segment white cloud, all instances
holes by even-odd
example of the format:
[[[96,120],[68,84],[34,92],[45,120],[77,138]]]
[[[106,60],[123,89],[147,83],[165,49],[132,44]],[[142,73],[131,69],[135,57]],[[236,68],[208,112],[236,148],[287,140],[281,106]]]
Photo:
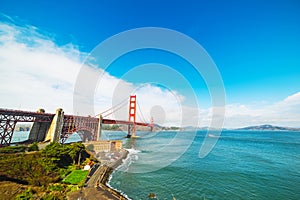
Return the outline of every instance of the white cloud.
[[[261,105],[255,104],[256,105],[233,104],[227,104],[225,109],[224,128],[237,128],[254,125],[266,124],[270,124],[282,126],[296,127],[300,127],[300,91],[278,102],[271,104],[261,103]],[[210,126],[212,118],[213,112],[213,108],[199,110],[199,114],[201,122],[199,126],[201,127]],[[215,116],[216,120],[220,119],[217,111],[217,115]]]
[[[183,121],[188,121],[183,116],[182,112],[183,108],[186,110],[190,108],[183,106],[184,97],[175,91],[164,89],[150,84],[140,85],[135,85],[112,76],[94,67],[82,66],[82,62],[86,57],[88,53],[80,52],[73,44],[68,44],[63,46],[59,46],[50,38],[37,32],[37,28],[30,26],[17,26],[0,22],[0,73],[1,107],[5,108],[27,110],[33,111],[40,107],[51,113],[55,112],[56,108],[60,107],[64,109],[65,113],[82,115],[97,114],[129,97],[129,94],[134,93],[138,96],[138,120],[144,120],[149,121],[151,116],[155,117],[155,122],[164,125],[182,125]],[[82,108],[73,110],[73,100],[74,88],[78,74],[83,68],[87,78],[81,84],[82,90],[77,102]],[[103,75],[100,79],[93,99],[88,99],[84,96],[89,94],[90,79],[95,78],[101,75]],[[125,106],[111,117],[113,117],[124,120],[128,118],[128,106],[126,101]],[[91,111],[91,106],[94,113],[86,113],[86,111]],[[95,104],[90,105],[94,99]]]
[[[79,69],[81,65],[80,60],[84,53],[79,52],[74,46],[68,45],[61,47],[57,46],[54,42],[36,32],[34,27],[20,27],[4,23],[0,23],[0,69],[1,67],[0,75],[1,83],[0,87],[1,93],[1,107],[8,108],[18,109],[35,110],[40,107],[44,107],[49,112],[54,112],[57,107],[64,107],[69,113],[72,109],[72,100],[73,85]]]
[[[237,127],[253,125],[266,124],[271,124],[283,126],[300,127],[300,91],[282,100],[271,105],[263,105],[259,107],[256,106],[255,108],[250,105],[245,105],[235,104],[227,105],[226,112],[225,127]]]
[[[79,98],[80,102],[83,106],[92,106],[95,113],[85,113],[84,110],[73,110],[73,96],[75,83],[79,72],[82,67],[82,62],[88,54],[80,51],[73,44],[67,44],[63,46],[58,46],[50,37],[37,33],[37,28],[30,26],[18,26],[0,22],[0,75],[1,107],[5,108],[29,110],[33,111],[40,107],[45,108],[47,112],[54,113],[57,107],[62,107],[66,113],[84,115],[98,113],[128,98],[129,94],[136,94],[138,97],[139,106],[143,114],[140,114],[138,107],[138,121],[149,120],[152,115],[156,123],[167,126],[176,125],[197,125],[199,118],[200,120],[199,126],[209,126],[211,123],[213,108],[201,109],[185,105],[185,97],[173,90],[164,89],[150,84],[138,85],[117,78],[105,73],[103,75],[99,81],[94,97],[94,105],[90,105],[90,99],[85,99],[84,94]],[[300,127],[300,92],[299,92],[271,105],[264,105],[254,107],[250,105],[236,104],[231,104],[226,106],[225,127],[237,127],[267,123],[279,125]],[[128,106],[126,101],[123,108],[119,110],[112,117],[119,119],[127,119],[128,115]],[[97,76],[104,72],[94,67],[85,66],[87,73]],[[218,120],[222,119],[222,109],[215,108],[219,116],[215,117]],[[88,90],[90,81],[83,82],[83,87]]]
[[[128,119],[128,109],[127,100],[130,94],[137,95],[137,121],[145,121],[149,122],[151,117],[153,117],[156,123],[164,126],[168,126],[175,125],[179,126],[183,124],[184,117],[183,113],[184,106],[183,97],[175,91],[171,91],[154,86],[150,84],[138,85],[131,84],[122,80],[111,77],[101,79],[99,85],[103,87],[98,87],[98,90],[95,96],[95,102],[98,98],[98,103],[96,105],[96,110],[101,110],[101,104],[104,104],[113,106],[117,105],[125,99],[125,103],[123,107],[115,112],[114,111],[114,115],[108,116],[117,119]],[[105,85],[109,85],[109,87],[104,87]],[[195,122],[194,125],[198,125]]]
[[[290,105],[299,105],[300,103],[300,92],[297,93],[287,97],[288,98],[284,99],[282,103]]]

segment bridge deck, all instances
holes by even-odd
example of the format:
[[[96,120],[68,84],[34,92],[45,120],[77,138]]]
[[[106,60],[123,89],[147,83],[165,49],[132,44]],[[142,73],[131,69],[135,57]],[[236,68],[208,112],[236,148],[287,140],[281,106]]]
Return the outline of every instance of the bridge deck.
[[[37,129],[33,131],[31,130],[29,135],[33,135],[36,141],[40,141],[36,138],[45,138],[42,140],[49,139],[46,135],[56,135],[47,133],[51,130],[49,128],[52,123],[56,126],[62,125],[62,129],[60,135],[58,137],[61,143],[64,143],[69,136],[75,132],[82,134],[80,136],[84,142],[87,138],[87,140],[97,140],[98,134],[99,118],[92,117],[88,116],[64,115],[63,111],[58,112],[58,110],[55,114],[40,112],[36,112],[4,109],[0,108],[0,147],[5,146],[10,146],[15,127],[17,122],[33,122],[33,128],[36,124]],[[142,122],[134,122],[122,120],[106,119],[102,119],[102,124],[121,124],[128,125],[132,127],[137,126],[144,126],[153,127],[151,124]],[[59,129],[53,128],[52,131],[60,130]],[[53,123],[53,119],[56,119],[55,123]],[[57,118],[53,117],[57,115]],[[45,128],[41,129],[41,126]],[[134,128],[133,129],[130,131],[134,131]]]
[[[138,122],[131,122],[123,120],[119,120],[107,119],[102,119],[102,123],[105,124],[119,124],[132,125],[134,124],[140,126],[149,126],[149,124],[148,123]]]
[[[0,121],[3,122],[9,120],[9,121],[24,122],[38,122],[36,121],[43,122],[51,122],[55,114],[45,113],[41,113],[26,111],[16,110],[4,109],[0,108]]]

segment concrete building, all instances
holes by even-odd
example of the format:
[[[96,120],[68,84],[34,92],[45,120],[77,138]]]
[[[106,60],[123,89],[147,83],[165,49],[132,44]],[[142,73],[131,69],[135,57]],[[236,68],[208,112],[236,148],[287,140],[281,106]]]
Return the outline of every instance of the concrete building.
[[[91,145],[93,146],[93,150],[97,153],[102,152],[109,152],[118,151],[122,149],[122,141],[120,140],[105,140],[101,141],[94,141],[86,143],[82,143],[86,146],[90,146]]]

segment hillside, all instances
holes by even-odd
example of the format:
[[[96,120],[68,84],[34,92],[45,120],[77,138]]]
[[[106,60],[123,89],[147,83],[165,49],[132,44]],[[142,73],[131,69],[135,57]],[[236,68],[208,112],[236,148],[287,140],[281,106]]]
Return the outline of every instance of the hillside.
[[[262,130],[277,131],[300,131],[300,128],[297,128],[283,127],[270,125],[266,124],[267,125],[250,126],[242,128],[235,129],[238,130],[260,130],[264,131]]]

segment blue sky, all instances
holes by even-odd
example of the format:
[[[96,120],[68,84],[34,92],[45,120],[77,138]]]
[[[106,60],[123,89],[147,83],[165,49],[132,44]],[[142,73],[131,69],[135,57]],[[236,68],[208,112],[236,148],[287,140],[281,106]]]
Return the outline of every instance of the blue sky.
[[[252,1],[248,0],[236,1],[207,0],[203,1],[173,1],[169,0],[163,1],[159,0],[145,1],[86,1],[82,2],[66,1],[61,2],[51,1],[22,1],[0,0],[0,13],[13,19],[15,25],[20,27],[26,25],[36,27],[39,33],[52,39],[57,47],[72,43],[80,52],[87,53],[91,51],[102,41],[122,31],[142,27],[162,27],[172,29],[184,33],[202,45],[210,55],[216,64],[223,79],[226,91],[226,102],[231,105],[245,105],[254,109],[261,109],[266,105],[276,105],[287,98],[300,92],[300,3],[296,0],[279,0]],[[166,53],[149,51],[147,52],[134,52],[127,57],[121,58],[114,63],[109,73],[118,78],[122,78],[120,71],[128,69],[117,67],[125,63],[129,70],[134,65],[150,62],[157,62],[167,64],[182,70],[189,69],[185,63]],[[196,91],[204,96],[203,108],[209,107],[209,97],[204,82],[186,72],[187,77]],[[180,88],[174,79],[174,88],[184,95],[184,88]],[[143,82],[141,78],[125,80],[131,82]],[[296,125],[290,122],[285,125]]]

